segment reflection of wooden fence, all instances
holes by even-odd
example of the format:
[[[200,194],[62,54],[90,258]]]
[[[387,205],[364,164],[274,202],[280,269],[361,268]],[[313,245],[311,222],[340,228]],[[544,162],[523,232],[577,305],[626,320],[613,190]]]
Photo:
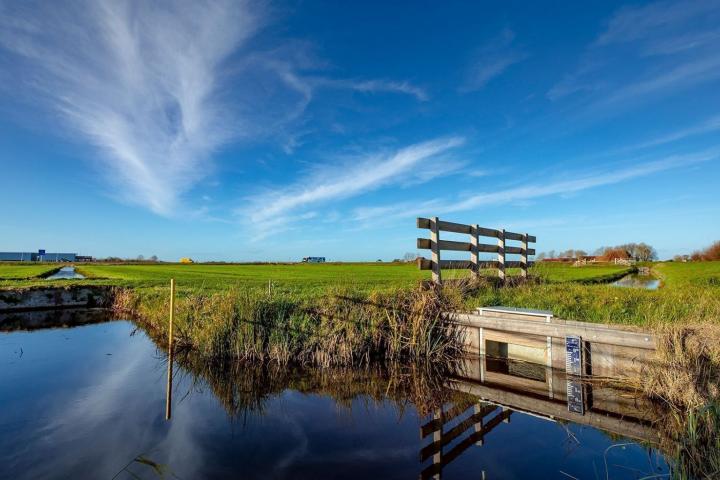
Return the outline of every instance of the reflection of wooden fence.
[[[442,221],[437,216],[430,219],[424,218],[417,218],[417,228],[430,229],[430,239],[417,238],[417,248],[431,250],[431,259],[418,258],[419,269],[432,270],[432,280],[437,283],[441,282],[441,269],[470,269],[476,276],[481,268],[497,268],[499,278],[504,281],[506,268],[521,268],[522,277],[527,277],[529,264],[527,256],[535,254],[535,250],[529,248],[527,244],[536,242],[536,237],[526,234],[522,234],[486,228],[475,225],[468,225]],[[469,261],[441,260],[441,250],[460,251],[470,251],[471,257]],[[470,242],[460,242],[440,239],[440,231],[457,233],[470,235]],[[497,253],[497,261],[479,261],[479,253]],[[479,237],[489,237],[497,239],[497,245],[479,243]],[[520,254],[520,261],[506,261],[506,254]],[[509,240],[521,242],[521,246],[509,246],[505,244]]]
[[[425,479],[433,477],[438,479],[443,468],[459,456],[472,445],[482,445],[484,436],[490,432],[502,422],[509,421],[511,410],[502,410],[486,422],[485,417],[498,410],[498,406],[480,402],[470,406],[464,405],[456,405],[445,411],[441,409],[435,412],[432,419],[421,427],[421,438],[432,434],[432,442],[421,449],[420,454],[420,461],[423,462],[432,457],[432,464],[421,471],[420,478]],[[468,434],[458,442],[449,451],[443,452],[445,447],[469,430]]]

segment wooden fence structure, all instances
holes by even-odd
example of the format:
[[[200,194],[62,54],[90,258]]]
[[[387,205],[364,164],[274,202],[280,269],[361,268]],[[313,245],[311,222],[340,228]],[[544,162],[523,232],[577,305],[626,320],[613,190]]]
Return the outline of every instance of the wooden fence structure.
[[[528,257],[535,254],[535,249],[529,248],[529,243],[536,243],[536,237],[525,233],[523,234],[481,227],[477,224],[473,225],[460,224],[441,220],[437,217],[431,218],[417,218],[417,228],[430,230],[430,238],[417,238],[417,249],[431,249],[431,259],[418,258],[418,265],[421,270],[432,270],[432,280],[436,283],[442,283],[441,269],[470,269],[474,275],[478,275],[481,268],[497,268],[500,280],[504,281],[506,277],[506,268],[520,268],[522,277],[528,277],[528,267],[533,263],[528,261]],[[441,260],[441,250],[470,252],[470,261],[446,260]],[[470,235],[470,242],[463,242],[440,239],[440,231],[457,233]],[[479,261],[479,253],[497,253],[497,260]],[[497,239],[497,245],[479,243],[480,237],[488,237]],[[506,261],[506,254],[520,254],[520,261]],[[507,245],[507,241],[517,241],[522,242],[520,246]]]
[[[466,404],[458,404],[452,405],[447,410],[439,409],[435,411],[431,420],[421,426],[420,433],[421,439],[432,435],[431,442],[422,448],[419,455],[421,464],[432,457],[432,463],[422,470],[419,476],[421,480],[441,478],[443,468],[460,456],[470,447],[474,445],[482,446],[485,436],[502,423],[509,423],[512,411],[508,409],[501,409],[496,405],[479,401],[470,405]],[[456,439],[460,439],[448,452],[447,449]],[[497,413],[490,420],[486,420],[492,413]]]

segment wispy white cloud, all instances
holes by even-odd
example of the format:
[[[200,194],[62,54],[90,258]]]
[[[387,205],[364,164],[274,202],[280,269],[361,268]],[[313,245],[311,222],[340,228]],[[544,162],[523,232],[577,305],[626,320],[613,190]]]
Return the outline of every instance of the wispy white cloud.
[[[698,18],[709,14],[718,13],[718,4],[713,0],[686,0],[684,1],[660,1],[641,6],[629,6],[619,9],[609,21],[607,29],[599,35],[594,44],[602,46],[604,45],[624,43],[645,39],[661,34],[665,36],[674,34],[688,23],[694,21]]]
[[[364,221],[376,216],[381,216],[386,220],[424,215],[438,215],[468,211],[489,206],[529,200],[558,195],[566,195],[600,187],[624,182],[669,170],[691,166],[720,159],[720,149],[715,148],[697,153],[670,156],[662,159],[624,168],[609,169],[592,173],[575,172],[569,180],[548,181],[543,183],[533,183],[523,186],[476,194],[465,198],[438,200],[406,202],[394,205],[383,205],[355,209],[355,219]]]
[[[472,61],[463,84],[460,88],[460,92],[468,92],[481,89],[493,79],[499,76],[512,65],[524,60],[528,55],[514,45],[515,33],[508,29],[504,29],[501,34],[479,49]]]
[[[251,197],[248,205],[238,209],[238,214],[249,218],[253,228],[265,231],[270,231],[285,226],[291,219],[300,217],[295,212],[307,206],[350,198],[382,187],[392,183],[402,183],[416,177],[421,168],[421,162],[445,153],[463,144],[465,139],[459,137],[447,137],[411,145],[389,153],[376,153],[360,156],[346,161],[341,165],[326,165],[316,168],[311,173],[294,184],[276,191],[272,191]],[[426,176],[422,176],[425,181],[430,179]]]
[[[65,125],[83,142],[92,144],[101,152],[98,168],[107,176],[114,195],[125,202],[140,205],[164,216],[193,208],[183,206],[184,195],[214,170],[213,154],[228,143],[240,139],[257,140],[277,135],[288,152],[297,147],[297,137],[287,130],[300,119],[319,88],[341,88],[361,92],[384,92],[407,95],[419,100],[428,99],[426,91],[408,82],[388,80],[337,80],[305,74],[305,70],[317,69],[320,63],[291,42],[267,51],[252,51],[248,41],[270,21],[261,3],[227,0],[210,0],[166,2],[82,0],[75,2],[10,2],[0,4],[0,47],[10,54],[13,76],[24,79],[24,86],[33,86],[33,101],[60,112]]]
[[[675,67],[665,73],[636,81],[615,89],[609,94],[605,96],[592,106],[596,108],[605,107],[632,100],[639,100],[651,95],[657,95],[669,91],[677,91],[716,79],[720,77],[720,56],[712,56],[686,62]]]
[[[632,145],[622,148],[619,152],[649,148],[667,144],[695,136],[720,130],[720,114],[705,120],[697,124],[670,132]]]
[[[314,83],[319,87],[338,88],[352,90],[359,92],[370,93],[397,93],[409,95],[414,97],[420,101],[426,101],[430,98],[426,90],[407,81],[373,80],[332,79],[328,78],[315,78]]]
[[[261,24],[261,13],[250,10],[244,2],[215,1],[170,3],[97,1],[65,4],[24,2],[12,4],[3,13],[0,43],[23,59],[24,73],[83,138],[100,148],[110,178],[119,188],[119,196],[131,202],[143,205],[158,213],[169,214],[176,205],[177,197],[207,173],[209,156],[232,135],[217,99],[218,72],[229,54],[243,45]]]
[[[586,50],[577,69],[567,75],[547,92],[549,100],[557,100],[573,94],[583,94],[590,99],[589,110],[598,110],[612,105],[615,112],[619,104],[625,107],[655,98],[662,98],[688,88],[720,78],[720,62],[716,53],[720,47],[720,4],[712,0],[693,0],[685,2],[662,1],[639,6],[630,6],[619,9],[610,19],[606,28]]]

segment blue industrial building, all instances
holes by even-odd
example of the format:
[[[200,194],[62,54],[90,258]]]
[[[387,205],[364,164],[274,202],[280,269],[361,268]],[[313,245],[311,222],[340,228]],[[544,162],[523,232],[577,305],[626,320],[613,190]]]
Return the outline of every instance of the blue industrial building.
[[[25,262],[76,262],[78,255],[75,253],[49,253],[42,249],[35,252],[0,252],[0,261]]]

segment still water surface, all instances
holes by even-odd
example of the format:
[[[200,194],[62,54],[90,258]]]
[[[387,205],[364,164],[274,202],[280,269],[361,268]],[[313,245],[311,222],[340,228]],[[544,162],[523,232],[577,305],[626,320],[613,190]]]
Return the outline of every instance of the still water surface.
[[[649,275],[629,274],[612,283],[612,285],[620,287],[637,288],[651,290],[657,290],[660,286],[660,280],[654,277]]]
[[[71,266],[62,267],[62,268],[52,275],[46,278],[51,280],[55,279],[84,279],[85,276],[75,271],[75,267]]]
[[[67,328],[0,333],[0,478],[26,479],[45,478],[190,478],[431,478],[433,459],[426,451],[434,435],[421,437],[421,427],[432,419],[418,394],[426,380],[404,373],[399,383],[380,370],[335,372],[266,370],[235,367],[225,375],[212,372],[207,365],[178,361],[174,367],[172,419],[165,420],[167,358],[144,333],[125,320]],[[476,424],[446,446],[435,459],[442,464],[442,478],[522,479],[526,478],[635,479],[667,473],[665,461],[653,448],[580,424],[553,421],[486,403],[478,404],[476,399],[467,404],[471,410],[481,405],[491,412],[480,427]],[[458,422],[445,425],[446,435]]]

